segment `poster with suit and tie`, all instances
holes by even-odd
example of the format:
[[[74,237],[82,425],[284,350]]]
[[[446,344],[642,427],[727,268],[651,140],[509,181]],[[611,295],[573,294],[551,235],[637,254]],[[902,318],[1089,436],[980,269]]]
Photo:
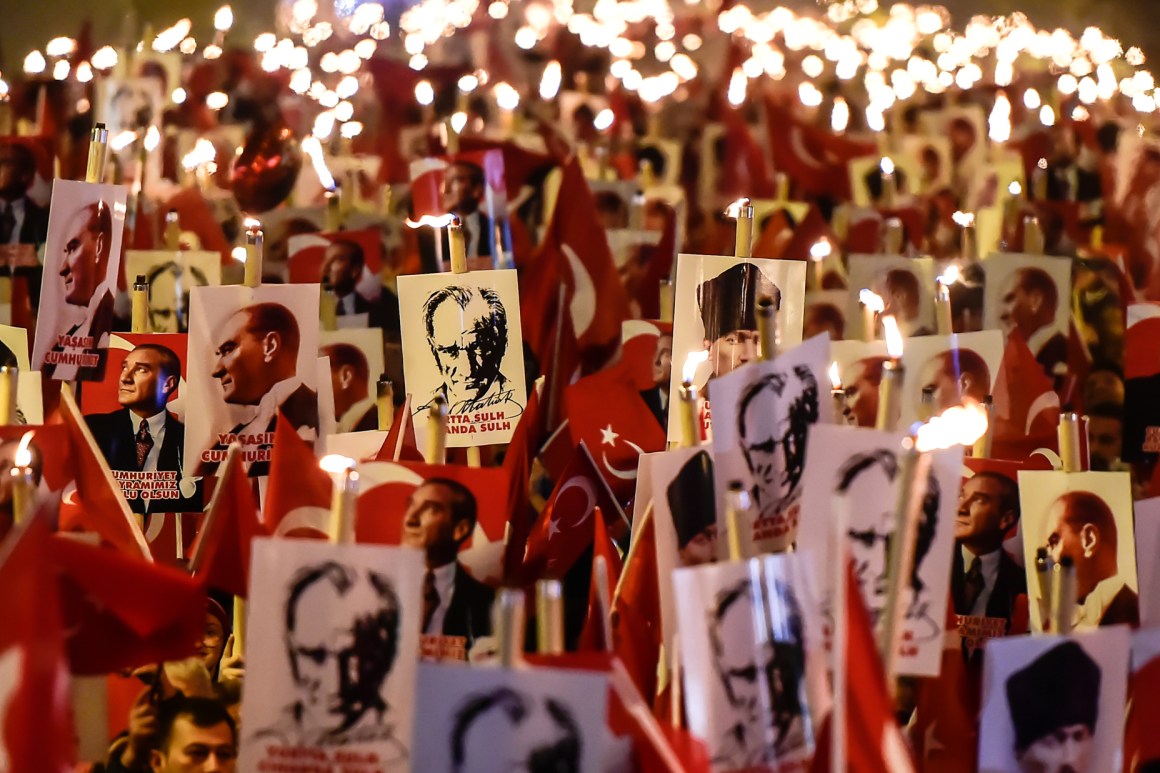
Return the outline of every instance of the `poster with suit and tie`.
[[[187,352],[187,336],[179,334],[125,334],[111,336],[105,379],[86,386],[81,395],[81,407],[86,421],[117,482],[134,512],[145,513],[193,512],[203,509],[200,483],[182,474],[185,439],[186,404],[184,399]]]
[[[126,212],[127,188],[123,186],[94,184],[57,179],[53,190],[44,260],[44,278],[39,306],[37,331],[33,354],[33,367],[42,371],[45,378],[72,381],[98,381],[104,376],[106,354],[114,318],[114,296],[121,265],[121,244]]]
[[[252,478],[268,474],[277,417],[280,411],[302,438],[313,444],[319,438],[318,358],[319,340],[319,285],[305,285],[200,287],[192,289],[188,364],[190,405],[196,406],[186,431],[184,474],[192,476],[216,475],[231,442],[240,442],[244,464]]]

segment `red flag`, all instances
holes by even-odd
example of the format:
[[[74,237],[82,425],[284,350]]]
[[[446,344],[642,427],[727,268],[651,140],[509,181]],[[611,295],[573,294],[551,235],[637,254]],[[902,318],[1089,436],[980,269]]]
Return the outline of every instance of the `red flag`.
[[[280,412],[276,425],[269,480],[263,511],[264,524],[269,533],[276,535],[326,539],[333,484],[330,475],[320,468],[311,446],[299,436],[289,421]]]
[[[231,243],[227,239],[209,204],[199,189],[195,185],[182,189],[168,200],[164,207],[158,208],[157,221],[157,233],[164,233],[166,215],[171,210],[176,210],[181,230],[194,232],[200,241],[201,249],[220,253],[223,262],[230,260]]]
[[[660,317],[660,284],[662,280],[667,280],[671,274],[678,250],[677,237],[677,213],[673,206],[658,200],[649,205],[659,211],[664,223],[659,243],[654,246],[642,246],[646,264],[645,272],[637,287],[635,300],[640,310],[641,317],[647,319],[655,319]]]
[[[35,517],[6,541],[0,553],[0,618],[4,621],[0,628],[0,770],[57,772],[70,770],[75,736],[70,718],[63,633],[58,596],[52,592],[53,577],[48,555],[52,539],[50,527],[42,517]]]
[[[1059,399],[1052,384],[1020,335],[1014,331],[1009,337],[993,392],[994,404],[994,432],[992,456],[1002,459],[1023,460],[1037,448],[1044,447],[1057,450],[1058,442],[1057,431],[1060,409]]]
[[[753,136],[741,110],[729,107],[722,111],[722,120],[725,131],[724,135],[725,153],[720,172],[719,194],[728,201],[745,195],[751,198],[773,198],[776,194],[775,187],[764,152]]]
[[[659,582],[656,549],[655,525],[651,514],[646,516],[634,537],[613,597],[611,622],[614,652],[623,663],[641,695],[651,702],[657,691],[657,666],[660,658],[661,638]]]
[[[375,461],[395,462],[404,461],[424,462],[425,460],[418,448],[412,418],[412,402],[411,395],[407,394],[405,401],[396,411],[393,421],[382,446],[375,457]]]
[[[846,164],[853,158],[874,154],[877,150],[875,143],[857,142],[841,137],[821,128],[806,124],[797,118],[790,109],[768,100],[766,104],[768,113],[767,117],[774,168],[789,175],[806,196],[828,196],[844,200],[850,199],[850,183]]]
[[[76,501],[79,505],[75,521],[86,529],[98,533],[102,540],[128,554],[153,560],[148,544],[103,455],[100,451],[73,397],[72,390],[66,386],[61,389],[59,413],[68,432],[72,456],[75,462]]]
[[[76,674],[101,674],[151,663],[182,659],[193,654],[204,629],[205,615],[205,598],[203,589],[198,581],[178,569],[126,556],[116,551],[86,544],[62,535],[53,539],[51,546],[52,560],[58,578],[63,621],[68,632],[67,647],[72,672]]]
[[[1124,334],[1124,379],[1145,378],[1160,375],[1160,349],[1155,345],[1160,339],[1160,303],[1148,302],[1132,304],[1129,308],[1127,315],[1127,327]]]
[[[1160,735],[1154,731],[1160,724],[1160,657],[1154,657],[1135,670],[1130,679],[1128,709],[1125,721],[1124,760],[1126,773],[1139,773],[1147,768],[1142,767],[1148,763],[1155,764],[1160,758]]]
[[[247,596],[252,539],[269,533],[261,523],[250,480],[247,476],[238,449],[231,447],[213,500],[206,515],[204,524],[192,549],[191,573],[205,584],[243,598]]]
[[[844,706],[840,708],[845,726],[845,770],[861,773],[913,773],[914,767],[895,719],[893,703],[886,688],[885,676],[868,614],[862,600],[858,581],[852,569],[847,572],[846,597],[847,640],[845,650],[846,685]],[[810,770],[814,773],[829,773],[833,768],[831,753],[831,713],[823,723]]]
[[[503,461],[503,467],[508,479],[507,506],[510,519],[506,530],[503,564],[503,577],[505,582],[511,581],[517,574],[522,564],[529,535],[536,516],[530,500],[530,484],[533,460],[540,445],[543,432],[543,419],[539,393],[539,389],[532,389],[526,407],[517,424]]]
[[[605,650],[604,637],[610,610],[601,603],[598,580],[602,558],[605,584],[608,594],[605,598],[606,603],[611,603],[611,596],[617,586],[623,567],[621,556],[604,525],[603,516],[598,507],[594,523],[593,558],[592,574],[590,584],[587,615],[578,643],[578,649],[582,651],[601,651]]]

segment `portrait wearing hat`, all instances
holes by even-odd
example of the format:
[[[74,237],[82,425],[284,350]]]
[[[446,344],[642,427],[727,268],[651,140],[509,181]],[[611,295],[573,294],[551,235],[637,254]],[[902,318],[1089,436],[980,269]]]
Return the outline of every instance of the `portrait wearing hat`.
[[[680,470],[667,487],[666,496],[676,534],[679,559],[682,566],[692,566],[716,561],[717,528],[712,459],[706,451],[700,451],[683,464]]]
[[[781,290],[753,263],[740,263],[703,282],[697,287],[696,298],[704,333],[704,349],[709,352],[710,379],[727,374],[739,367],[758,358],[759,352],[758,329],[756,313],[757,303],[762,297],[771,297],[776,308],[780,306]]]

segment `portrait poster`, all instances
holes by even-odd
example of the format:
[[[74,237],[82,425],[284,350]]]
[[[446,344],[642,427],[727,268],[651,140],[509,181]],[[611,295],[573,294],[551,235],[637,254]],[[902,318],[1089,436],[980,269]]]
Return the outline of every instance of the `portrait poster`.
[[[280,410],[301,437],[313,444],[320,435],[317,368],[318,347],[319,287],[315,285],[264,285],[254,288],[235,286],[194,288],[191,294],[191,325],[187,368],[189,404],[198,410],[190,414],[186,434],[184,475],[199,477],[216,474],[231,441],[242,444],[243,461],[251,477],[267,475],[277,416]]]
[[[163,109],[169,97],[160,78],[152,77],[129,77],[125,78],[103,78],[98,81],[98,95],[96,120],[105,123],[110,141],[125,132],[134,132],[137,138],[118,154],[122,167],[131,167],[126,177],[135,181],[140,179],[140,149],[145,133],[151,128],[161,131]],[[161,153],[151,153],[146,156],[150,175],[154,180],[160,175]]]
[[[713,773],[760,770],[806,771],[813,751],[815,730],[810,721],[812,696],[808,687],[813,666],[819,665],[820,642],[810,553],[759,556],[743,562],[726,562],[673,571],[673,591],[682,601],[677,610],[683,667],[685,707],[690,732],[706,745]]]
[[[839,423],[871,428],[875,426],[878,408],[878,398],[882,365],[889,359],[885,342],[880,340],[868,342],[857,340],[832,341],[830,349],[832,361],[838,366],[838,373],[843,391],[841,402],[842,419]]]
[[[15,365],[21,374],[30,371],[30,359],[28,349],[28,331],[20,327],[9,325],[0,325],[0,365]]]
[[[464,233],[466,255],[469,260],[485,258],[469,266],[473,268],[506,268],[511,248],[511,238],[507,212],[507,197],[503,153],[498,149],[419,159],[411,162],[410,168],[412,203],[416,221],[424,215],[439,217],[449,213],[460,217]],[[423,227],[417,233],[425,262],[448,263],[450,258],[446,229],[434,229]]]
[[[652,173],[657,184],[664,187],[679,187],[681,178],[682,155],[683,149],[681,144],[675,140],[654,137],[644,139],[637,143],[636,154],[638,170],[642,162],[647,161],[651,164]]]
[[[921,419],[923,390],[930,387],[932,396],[932,415],[940,415],[947,409],[970,400],[981,404],[986,396],[991,395],[998,375],[1003,353],[1003,336],[998,330],[985,330],[979,332],[947,336],[926,336],[911,338],[905,341],[902,363],[906,371],[901,398],[900,426],[908,426]]]
[[[813,290],[805,293],[802,336],[804,341],[823,332],[828,333],[832,341],[836,342],[846,338],[848,329],[853,336],[856,332],[853,328],[857,325],[847,317],[846,308],[847,290]]]
[[[604,770],[608,677],[600,672],[542,668],[515,669],[483,668],[466,669],[455,665],[424,663],[420,665],[414,714],[424,720],[415,724],[413,770],[453,773],[499,773],[511,770],[536,770],[542,767],[584,773],[599,773]]]
[[[330,233],[315,233],[289,236],[287,274],[290,283],[322,284],[331,289],[338,298],[337,321],[340,327],[357,326],[365,327],[370,321],[371,305],[379,302],[382,292],[381,267],[382,233],[374,228]]]
[[[851,159],[848,163],[848,172],[854,206],[860,207],[880,207],[890,209],[895,208],[900,204],[903,197],[910,199],[917,193],[916,182],[922,179],[923,170],[917,158],[902,150],[885,156],[872,155]],[[886,180],[882,166],[887,157],[894,166],[895,199],[892,203],[885,199]]]
[[[674,306],[673,348],[669,395],[679,395],[685,364],[705,356],[693,374],[693,382],[700,390],[703,437],[707,437],[712,424],[710,394],[713,380],[759,358],[760,350],[757,321],[757,303],[765,295],[781,301],[776,320],[780,351],[786,351],[801,341],[806,266],[803,262],[682,254],[678,256]],[[668,415],[668,440],[680,441],[680,418],[675,410]]]
[[[635,181],[607,180],[587,180],[596,209],[598,219],[606,232],[622,230],[640,229],[640,211],[633,212],[635,207],[643,206],[643,198],[636,200],[639,193]]]
[[[1160,556],[1160,497],[1134,501],[1134,526],[1136,558],[1140,596],[1140,626],[1145,627],[1160,625],[1160,564],[1155,557]]]
[[[918,162],[917,176],[911,183],[910,190],[917,195],[931,196],[951,186],[952,178],[952,166],[950,140],[945,136],[929,134],[908,134],[902,138],[902,147],[905,154]]]
[[[811,429],[804,476],[803,517],[798,533],[798,548],[815,552],[818,567],[834,567],[834,524],[845,518],[845,543],[873,626],[885,612],[887,594],[888,544],[893,535],[899,492],[908,462],[902,450],[903,433],[819,424]],[[926,487],[920,507],[913,568],[903,593],[904,617],[898,656],[899,673],[914,676],[936,676],[939,670],[945,630],[949,576],[962,464],[962,446],[928,453],[929,462],[914,462],[914,478]],[[827,571],[816,576],[821,590],[821,608],[827,639],[834,626],[832,573]]]
[[[98,446],[133,511],[140,513],[199,512],[203,506],[200,484],[183,475],[187,410],[184,394],[186,385],[187,337],[180,334],[114,334],[111,339],[105,378],[87,385],[82,392],[80,407]]]
[[[164,250],[127,250],[125,254],[125,271],[126,287],[131,288],[138,276],[144,276],[148,285],[149,321],[153,333],[188,333],[190,306],[190,293],[193,287],[217,286],[222,283],[221,255],[213,251],[191,250],[172,251]]]
[[[1031,770],[1117,771],[1122,749],[1124,708],[1127,689],[1130,640],[1130,631],[1123,626],[1067,636],[1053,635],[1006,638],[987,643],[984,667],[979,754],[979,773],[1020,773]],[[1067,730],[1068,742],[1062,745],[1054,735]]]
[[[718,507],[718,551],[722,558],[728,542],[725,518],[726,495],[730,482],[737,481],[749,496],[753,521],[742,524],[741,544],[759,552],[784,550],[795,541],[800,513],[808,435],[811,425],[833,421],[833,401],[822,397],[828,385],[829,341],[824,334],[801,344],[771,361],[754,363],[717,380],[714,386],[718,415],[712,439]]]
[[[1138,588],[1130,477],[1129,472],[1095,472],[1019,471],[1019,483],[1024,559],[1027,575],[1031,628],[1036,633],[1044,630],[1039,604],[1041,597],[1035,566],[1037,548],[1045,547],[1052,562],[1057,564],[1063,556],[1069,556],[1075,563],[1077,600],[1073,621],[1074,630],[1088,630],[1098,627],[1138,621],[1139,611]]]
[[[885,308],[881,315],[893,314],[903,335],[908,337],[934,334],[936,329],[934,304],[935,270],[933,259],[883,255],[851,255],[849,259],[848,293],[846,308],[847,319],[858,322],[850,327],[847,337],[865,337],[864,322],[865,318],[859,298],[860,289],[869,289],[881,297]],[[877,322],[876,337],[882,338],[881,323]]]
[[[334,412],[338,433],[378,430],[377,383],[385,368],[385,361],[382,330],[377,328],[350,328],[320,332],[320,356],[329,358],[329,372],[331,377]]]
[[[47,379],[84,381],[99,380],[104,374],[105,356],[113,323],[115,293],[120,272],[122,234],[125,222],[127,190],[124,186],[94,184],[58,179],[54,184],[49,219],[49,237],[45,245],[44,268],[32,363]]]
[[[264,654],[247,662],[247,677],[264,688],[245,691],[242,708],[246,721],[242,731],[239,769],[253,771],[274,767],[305,771],[322,765],[359,773],[411,771],[411,739],[423,576],[421,555],[414,550],[361,545],[334,545],[318,540],[255,539],[246,631],[252,651]]]
[[[1160,725],[1160,629],[1144,627],[1133,632],[1131,642],[1131,666],[1124,734],[1124,770],[1130,773],[1146,773],[1160,763],[1160,738],[1155,731]]]
[[[447,400],[447,447],[463,447],[509,442],[527,401],[517,280],[514,269],[439,275],[427,274],[400,276],[398,280],[403,358],[407,392],[413,396],[413,420],[418,434],[427,421],[428,408],[438,394]]]
[[[985,274],[984,299],[984,329],[1001,329],[1007,335],[1016,330],[1021,334],[1033,354],[1050,376],[1059,365],[1067,365],[1067,338],[1069,334],[1072,260],[1065,258],[1006,253],[992,253],[981,260]]]
[[[587,141],[599,136],[593,122],[601,111],[609,107],[609,101],[606,96],[573,90],[562,90],[558,96],[560,111],[560,121],[562,126],[573,140]]]
[[[949,293],[952,312],[952,330],[957,333],[976,332],[984,329],[984,293],[986,281],[986,275],[981,260],[935,259],[935,277],[943,276],[954,266],[959,273],[958,280],[950,284]]]

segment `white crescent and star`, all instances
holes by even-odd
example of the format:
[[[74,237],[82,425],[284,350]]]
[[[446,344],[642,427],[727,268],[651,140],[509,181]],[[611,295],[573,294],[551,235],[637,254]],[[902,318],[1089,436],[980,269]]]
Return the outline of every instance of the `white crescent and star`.
[[[582,515],[572,526],[579,526],[586,522],[593,513],[596,501],[596,496],[591,483],[584,477],[577,476],[569,479],[560,489],[556,496],[557,502],[569,489],[578,488],[585,494],[585,504]],[[559,524],[559,518],[553,517],[549,524],[548,538],[550,543],[555,535],[561,532]]]
[[[602,464],[609,474],[620,480],[631,481],[636,479],[637,473],[636,469],[626,470],[615,467],[607,457],[607,451],[602,450],[601,457]],[[620,435],[614,431],[610,423],[606,428],[601,428],[602,438],[601,445],[615,446]],[[624,443],[634,450],[637,455],[645,453],[643,449],[630,440],[624,439]]]
[[[570,308],[575,335],[579,338],[585,334],[595,318],[596,296],[594,284],[591,277],[574,249],[566,244],[562,244],[561,248],[566,258],[573,277],[573,290]]]

